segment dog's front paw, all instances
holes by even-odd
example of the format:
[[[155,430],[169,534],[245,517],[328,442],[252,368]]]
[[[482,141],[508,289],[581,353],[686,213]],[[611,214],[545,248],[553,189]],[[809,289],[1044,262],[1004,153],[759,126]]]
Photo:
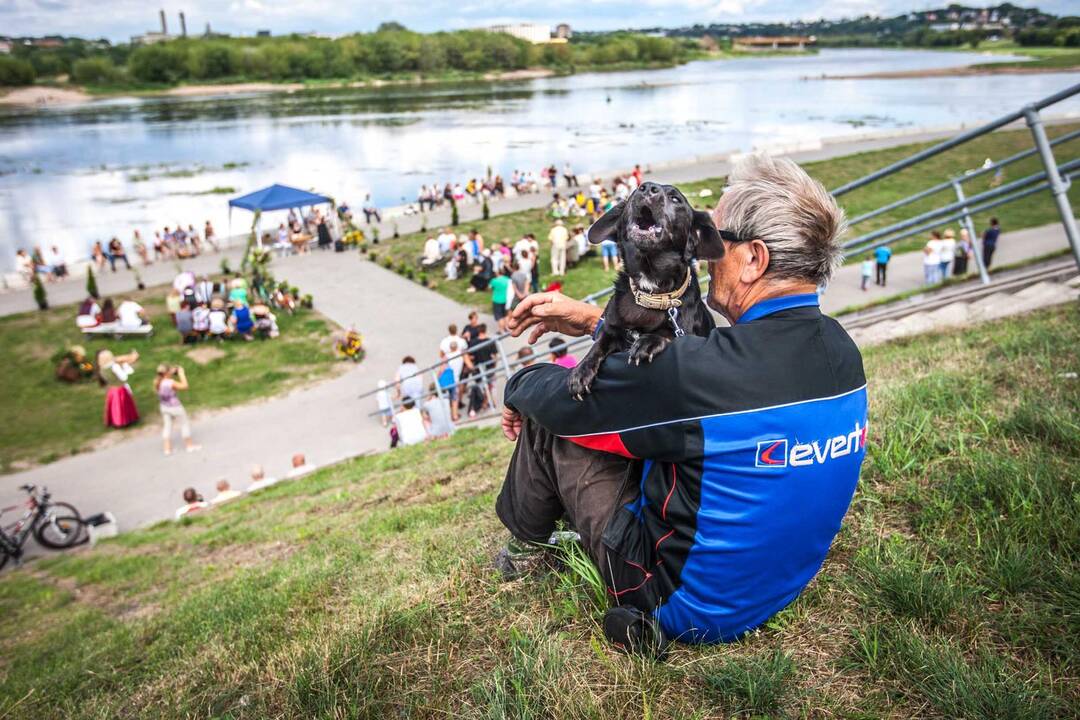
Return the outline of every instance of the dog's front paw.
[[[628,364],[640,365],[643,362],[650,363],[654,357],[664,350],[670,342],[670,340],[658,335],[646,334],[638,337],[633,344],[629,353]]]
[[[591,391],[591,387],[597,376],[597,371],[583,363],[574,367],[569,374],[568,385],[571,396],[578,401],[582,401],[585,395]]]

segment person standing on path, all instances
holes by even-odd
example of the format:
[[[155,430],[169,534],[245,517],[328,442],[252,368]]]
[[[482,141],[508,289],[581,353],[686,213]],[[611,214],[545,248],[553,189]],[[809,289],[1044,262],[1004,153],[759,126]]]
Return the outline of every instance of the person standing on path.
[[[567,247],[569,239],[569,235],[562,220],[558,219],[550,230],[548,238],[551,245],[551,271],[554,276],[565,276],[567,252]]]
[[[923,260],[924,276],[924,284],[929,285],[933,285],[941,279],[939,275],[940,271],[941,241],[941,234],[937,231],[932,231],[930,240],[927,243],[923,250],[924,256]]]
[[[187,452],[194,452],[200,448],[192,442],[190,423],[185,409],[178,396],[177,391],[190,389],[183,367],[160,364],[157,369],[154,387],[159,400],[159,407],[163,421],[162,437],[163,441],[163,453],[166,457],[172,454],[172,431],[174,422],[179,424],[181,437]]]
[[[883,245],[875,249],[876,269],[876,284],[882,287],[886,287],[887,267],[892,255],[892,249],[885,245]]]
[[[949,269],[955,253],[957,244],[955,237],[955,233],[951,228],[945,230],[943,239],[941,243],[939,266],[939,281],[943,281],[949,277]]]
[[[865,292],[867,288],[870,279],[874,271],[874,262],[868,254],[861,264],[861,290]]]
[[[962,277],[967,274],[968,262],[972,252],[972,243],[967,229],[960,229],[959,240],[955,246],[952,272],[954,277]]]
[[[509,290],[511,283],[509,268],[503,268],[501,272],[490,281],[492,304],[492,312],[500,332],[505,331]]]
[[[983,248],[983,260],[985,268],[989,270],[991,266],[992,260],[1001,231],[997,217],[992,217],[990,221],[990,227],[985,230],[982,238]]]

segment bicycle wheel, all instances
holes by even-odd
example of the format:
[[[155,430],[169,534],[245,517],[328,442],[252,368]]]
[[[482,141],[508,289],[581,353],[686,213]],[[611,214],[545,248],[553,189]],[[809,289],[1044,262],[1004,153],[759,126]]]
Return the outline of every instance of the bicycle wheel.
[[[85,526],[77,510],[72,506],[66,503],[54,503],[50,506],[48,515],[37,526],[34,531],[35,539],[43,546],[52,549],[65,549],[77,544],[83,539]]]

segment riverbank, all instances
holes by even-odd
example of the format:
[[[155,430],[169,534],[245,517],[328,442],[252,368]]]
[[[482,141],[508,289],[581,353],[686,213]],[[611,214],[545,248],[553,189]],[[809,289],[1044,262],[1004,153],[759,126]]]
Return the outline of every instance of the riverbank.
[[[865,79],[919,79],[949,77],[962,77],[992,75],[1023,75],[1067,72],[1071,70],[1080,70],[1080,54],[1077,54],[1072,62],[1062,65],[1054,63],[1042,64],[1043,61],[1032,61],[1020,64],[1004,63],[990,63],[951,68],[939,68],[842,75],[822,75],[816,78],[806,79],[838,80]]]
[[[512,82],[552,77],[563,73],[547,68],[527,68],[511,71],[427,78],[419,76],[349,81],[345,80],[310,82],[252,82],[185,84],[173,87],[151,88],[126,88],[38,85],[11,89],[0,97],[0,105],[27,107],[40,107],[82,104],[97,99],[173,97],[209,97],[234,95],[343,89],[375,89],[399,86],[434,85],[468,82]],[[618,70],[637,69],[656,69],[650,65],[640,64],[633,68],[619,66]],[[595,72],[607,69],[587,68],[575,72]]]

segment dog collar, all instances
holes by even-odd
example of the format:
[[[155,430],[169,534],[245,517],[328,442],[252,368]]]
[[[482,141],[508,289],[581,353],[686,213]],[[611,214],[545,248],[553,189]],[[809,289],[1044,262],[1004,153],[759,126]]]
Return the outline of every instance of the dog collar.
[[[644,308],[658,310],[667,310],[681,307],[682,303],[681,298],[687,290],[690,284],[692,276],[691,270],[688,266],[685,279],[679,289],[666,293],[646,293],[638,288],[633,278],[628,279],[635,303]]]

